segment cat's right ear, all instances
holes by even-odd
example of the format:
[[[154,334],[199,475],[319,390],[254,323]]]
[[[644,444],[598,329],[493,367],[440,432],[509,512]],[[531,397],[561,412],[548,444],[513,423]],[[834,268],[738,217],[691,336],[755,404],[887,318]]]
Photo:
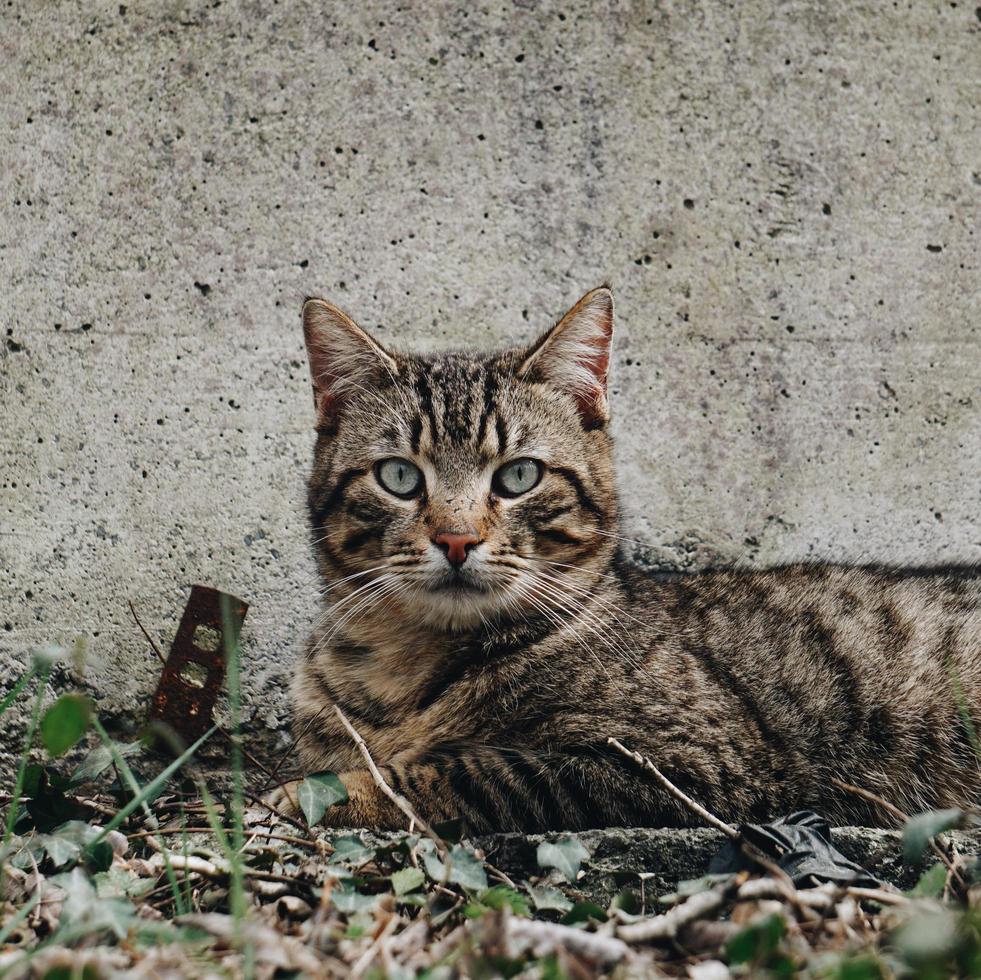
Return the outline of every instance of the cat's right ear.
[[[345,399],[355,391],[366,387],[383,375],[394,376],[398,369],[395,360],[344,312],[323,299],[309,298],[304,304],[302,313],[304,332],[319,426],[333,427]]]

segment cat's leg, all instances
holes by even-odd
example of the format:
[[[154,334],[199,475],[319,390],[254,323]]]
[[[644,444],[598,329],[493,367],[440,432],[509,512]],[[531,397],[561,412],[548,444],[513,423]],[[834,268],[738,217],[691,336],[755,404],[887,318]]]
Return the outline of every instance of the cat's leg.
[[[560,753],[478,747],[433,753],[427,759],[393,763],[378,767],[387,785],[406,799],[416,814],[431,823],[463,817],[470,832],[521,831],[531,832],[553,829],[583,829],[610,826],[690,825],[692,814],[619,753],[605,747],[592,746]],[[330,806],[321,823],[333,827],[360,827],[376,829],[406,829],[408,816],[381,790],[367,770],[357,770],[339,774],[349,793],[349,803]],[[279,791],[277,801],[281,808],[296,812],[285,792]],[[286,787],[295,803],[297,783]]]

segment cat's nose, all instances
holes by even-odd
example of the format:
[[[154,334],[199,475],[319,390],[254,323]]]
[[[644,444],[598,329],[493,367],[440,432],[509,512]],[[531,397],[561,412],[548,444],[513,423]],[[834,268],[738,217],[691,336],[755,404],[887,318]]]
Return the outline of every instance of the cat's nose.
[[[480,539],[474,533],[440,532],[433,538],[433,543],[442,550],[450,564],[458,568],[463,565],[473,547],[480,543]]]

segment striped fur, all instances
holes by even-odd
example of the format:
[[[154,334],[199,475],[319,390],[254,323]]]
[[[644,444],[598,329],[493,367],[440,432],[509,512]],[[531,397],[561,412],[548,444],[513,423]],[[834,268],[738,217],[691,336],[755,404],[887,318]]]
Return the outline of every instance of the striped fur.
[[[294,699],[298,758],[304,772],[329,769],[342,773],[352,801],[327,813],[331,824],[385,828],[405,826],[404,816],[379,792],[330,707],[337,703],[363,736],[388,781],[431,821],[463,816],[474,831],[689,824],[693,816],[605,743],[610,735],[648,756],[673,782],[726,820],[761,819],[809,805],[838,821],[878,823],[883,814],[831,786],[833,776],[879,793],[907,811],[981,802],[981,773],[972,735],[981,725],[981,569],[913,571],[798,564],[765,571],[722,570],[656,580],[628,562],[617,550],[618,508],[607,427],[606,380],[613,304],[605,288],[589,294],[547,335],[530,348],[492,355],[450,354],[426,358],[386,352],[322,300],[308,302],[305,315],[319,423],[308,501],[315,553],[325,588],[325,610],[296,672]],[[510,499],[495,494],[491,475],[502,463],[520,456],[542,460],[545,476],[530,493]],[[392,455],[413,461],[423,472],[426,491],[417,499],[401,500],[381,488],[375,462]],[[447,529],[471,531],[481,540],[462,567],[457,588],[445,588],[447,563],[431,537]],[[288,786],[278,802],[296,798]]]

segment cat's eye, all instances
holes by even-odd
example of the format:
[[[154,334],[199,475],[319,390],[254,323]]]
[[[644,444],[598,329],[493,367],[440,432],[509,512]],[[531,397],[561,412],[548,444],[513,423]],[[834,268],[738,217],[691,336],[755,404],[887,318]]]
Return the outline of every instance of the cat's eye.
[[[394,495],[404,499],[412,498],[422,491],[423,483],[423,475],[419,468],[411,462],[405,459],[396,457],[380,461],[375,467],[375,475],[382,487]]]
[[[502,496],[513,497],[521,495],[534,488],[540,482],[543,472],[542,464],[536,460],[529,458],[521,458],[508,463],[497,470],[493,477],[492,486],[495,492]]]

